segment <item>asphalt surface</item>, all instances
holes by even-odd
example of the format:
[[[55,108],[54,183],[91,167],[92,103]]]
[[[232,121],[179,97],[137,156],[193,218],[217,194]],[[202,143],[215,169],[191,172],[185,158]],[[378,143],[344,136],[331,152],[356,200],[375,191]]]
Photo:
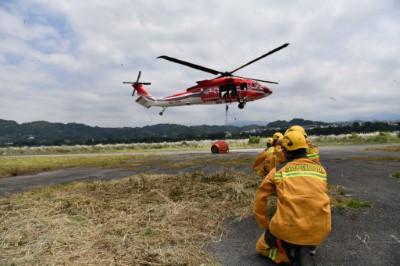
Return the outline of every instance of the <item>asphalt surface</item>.
[[[347,146],[325,147],[320,148],[321,161],[327,170],[329,183],[346,187],[350,198],[361,199],[372,204],[373,208],[367,208],[341,211],[332,209],[332,223],[333,231],[319,249],[317,254],[314,258],[316,265],[400,265],[400,180],[389,175],[396,171],[400,171],[400,162],[380,162],[356,160],[349,160],[350,157],[359,156],[400,156],[400,153],[364,150],[367,146]],[[259,255],[255,251],[255,244],[262,232],[252,216],[239,222],[229,219],[225,222],[227,231],[220,237],[211,241],[207,247],[207,252],[219,261],[221,265],[237,266],[248,265],[275,265],[274,263]],[[121,169],[101,169],[71,168],[31,175],[4,178],[0,178],[0,196],[5,196],[9,194],[31,189],[39,186],[74,181],[109,180],[129,176],[138,172]],[[260,150],[234,151],[235,152],[250,153],[256,156]],[[249,168],[240,169],[249,173]]]

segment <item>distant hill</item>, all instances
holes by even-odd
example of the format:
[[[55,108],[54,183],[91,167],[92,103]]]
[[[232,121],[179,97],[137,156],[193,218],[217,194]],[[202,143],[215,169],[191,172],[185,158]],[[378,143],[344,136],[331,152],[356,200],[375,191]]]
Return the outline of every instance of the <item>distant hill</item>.
[[[258,121],[260,120],[255,121],[245,120],[240,120],[236,121],[228,122],[227,125],[232,126],[240,127],[253,125],[260,126],[265,126],[269,123],[265,121]]]
[[[188,126],[173,124],[158,124],[156,125],[132,128],[127,127],[121,128],[109,128],[93,127],[82,124],[74,123],[52,123],[44,121],[39,121],[19,124],[14,121],[0,119],[0,146],[17,144],[20,145],[49,145],[72,144],[110,143],[133,142],[142,142],[161,141],[166,140],[170,141],[186,139],[186,140],[205,139],[216,139],[225,138],[225,133],[239,133],[245,131],[250,131],[259,127],[257,126],[246,126],[242,127],[230,126],[211,126],[207,125],[195,126]]]
[[[317,126],[326,126],[334,123],[327,123],[319,121],[306,120],[299,118],[295,118],[289,121],[283,120],[279,120],[272,122],[267,125],[269,128],[282,129],[288,128],[293,125],[299,125],[305,128],[309,128]]]
[[[289,127],[293,125],[302,125],[307,131],[307,133],[317,135],[342,134],[348,134],[354,132],[395,131],[399,131],[400,127],[397,123],[379,122],[356,122],[328,123],[317,121],[305,120],[300,118],[296,118],[289,121],[281,120],[271,122],[265,125],[247,125],[241,126],[227,125],[223,126],[213,125],[187,126],[174,124],[160,124],[141,127],[108,128],[94,127],[77,123],[52,123],[44,121],[38,121],[19,124],[14,121],[0,119],[0,146],[26,146],[53,145],[98,144],[98,143],[109,144],[116,143],[149,142],[201,140],[207,139],[212,140],[230,138],[247,138],[250,136],[270,136],[277,131],[283,132]]]

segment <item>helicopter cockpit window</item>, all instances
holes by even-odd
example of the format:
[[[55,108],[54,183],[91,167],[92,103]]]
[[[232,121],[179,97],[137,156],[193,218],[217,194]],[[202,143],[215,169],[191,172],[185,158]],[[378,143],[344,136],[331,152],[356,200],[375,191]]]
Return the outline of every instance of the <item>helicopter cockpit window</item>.
[[[257,88],[259,85],[259,83],[255,81],[252,82],[252,87],[255,88]]]

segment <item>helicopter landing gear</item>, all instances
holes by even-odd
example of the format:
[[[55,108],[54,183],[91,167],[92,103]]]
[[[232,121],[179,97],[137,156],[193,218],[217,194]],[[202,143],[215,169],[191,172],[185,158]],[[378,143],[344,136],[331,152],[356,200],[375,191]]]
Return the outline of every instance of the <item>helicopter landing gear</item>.
[[[239,98],[238,101],[239,102],[238,107],[239,109],[243,109],[246,103],[244,99],[243,98]]]
[[[160,116],[162,116],[164,112],[167,108],[168,107],[162,107],[162,111],[160,112],[159,113]]]

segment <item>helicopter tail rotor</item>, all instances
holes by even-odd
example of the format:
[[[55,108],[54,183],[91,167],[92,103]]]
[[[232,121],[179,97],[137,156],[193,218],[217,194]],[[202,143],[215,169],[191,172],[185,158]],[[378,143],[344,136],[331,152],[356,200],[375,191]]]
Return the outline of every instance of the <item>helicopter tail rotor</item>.
[[[141,71],[139,71],[137,78],[138,79],[134,82],[123,82],[123,84],[131,84],[133,88],[132,96],[134,96],[135,93],[138,86],[141,85],[151,85],[151,83],[149,82],[139,82],[141,75]]]

